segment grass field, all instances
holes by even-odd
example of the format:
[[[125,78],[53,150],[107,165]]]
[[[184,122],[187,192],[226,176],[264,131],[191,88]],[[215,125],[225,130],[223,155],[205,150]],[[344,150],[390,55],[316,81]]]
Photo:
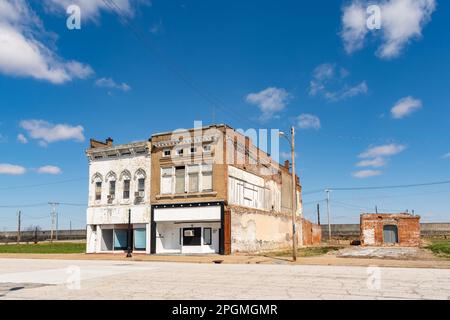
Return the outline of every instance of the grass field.
[[[27,244],[0,244],[0,253],[24,253],[47,254],[61,254],[80,253],[84,253],[86,248],[86,243],[79,243],[61,242],[59,243],[49,243]]]
[[[430,244],[426,247],[426,248],[430,250],[435,254],[439,256],[445,257],[450,259],[450,240],[435,240]]]
[[[328,246],[323,246],[319,247],[311,247],[301,248],[297,250],[297,256],[300,257],[307,257],[318,256],[323,255],[329,252],[334,251],[341,249],[340,247]],[[293,251],[289,250],[284,250],[283,251],[279,251],[269,252],[261,255],[267,256],[278,257],[287,256],[291,256]]]

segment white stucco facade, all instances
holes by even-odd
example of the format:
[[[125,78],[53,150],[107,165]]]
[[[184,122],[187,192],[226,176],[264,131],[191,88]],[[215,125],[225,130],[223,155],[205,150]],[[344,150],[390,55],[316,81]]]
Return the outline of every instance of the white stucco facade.
[[[127,244],[128,236],[125,236],[130,214],[133,231],[133,244],[134,250],[150,253],[150,202],[151,156],[149,143],[145,141],[122,145],[91,148],[86,151],[89,161],[89,197],[87,213],[87,253],[110,252],[123,252],[125,243]]]

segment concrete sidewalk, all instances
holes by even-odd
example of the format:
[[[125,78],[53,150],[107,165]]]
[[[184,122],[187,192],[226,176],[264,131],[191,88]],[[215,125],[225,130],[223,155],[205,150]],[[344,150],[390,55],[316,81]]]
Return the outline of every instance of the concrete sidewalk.
[[[384,259],[370,258],[366,259],[362,258],[340,258],[333,254],[311,257],[306,257],[298,258],[296,263],[293,263],[289,257],[273,257],[258,255],[246,255],[240,254],[227,256],[213,255],[156,255],[134,254],[132,258],[126,258],[124,254],[0,254],[0,259],[40,259],[63,260],[93,260],[134,261],[163,262],[210,264],[218,263],[225,264],[281,264],[314,265],[343,266],[375,266],[390,267],[413,268],[429,268],[450,269],[450,260],[437,258],[428,260],[412,260]]]

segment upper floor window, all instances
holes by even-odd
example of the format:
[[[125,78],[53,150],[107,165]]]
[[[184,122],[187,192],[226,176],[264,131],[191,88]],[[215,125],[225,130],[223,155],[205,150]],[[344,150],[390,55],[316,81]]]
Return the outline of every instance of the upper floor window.
[[[130,197],[130,181],[131,180],[127,179],[123,181],[123,199],[129,199]]]
[[[101,200],[102,186],[102,182],[96,182],[95,185],[95,200],[97,201]]]
[[[211,151],[211,144],[206,144],[204,145],[203,146],[203,152],[206,153],[210,153]]]
[[[142,178],[138,179],[138,192],[144,192],[145,190],[145,178]]]
[[[192,193],[198,192],[199,190],[199,166],[197,165],[192,165],[188,166],[188,182],[189,180],[188,189],[189,187],[188,191]]]
[[[163,156],[166,157],[170,157],[171,153],[171,150],[169,149],[164,149],[163,152]]]
[[[202,190],[205,191],[211,191],[212,189],[212,165],[208,164],[203,164],[202,167]]]
[[[176,152],[177,156],[183,156],[184,152],[184,150],[182,149],[177,149]]]
[[[193,154],[195,154],[197,151],[197,147],[191,147],[190,149],[190,153]]]
[[[114,180],[109,182],[109,195],[112,197],[110,198],[114,198],[116,191],[116,181]]]
[[[172,178],[173,168],[171,167],[167,168],[162,168],[161,171],[161,194],[171,194],[172,192],[172,184],[173,176]]]
[[[196,193],[202,191],[212,191],[212,165],[206,164],[196,164],[194,165],[161,168],[161,194],[182,194],[187,192],[192,193]]]
[[[180,193],[184,193],[185,191],[185,167],[183,166],[179,166],[181,167],[176,167],[175,172],[175,193],[179,194]]]

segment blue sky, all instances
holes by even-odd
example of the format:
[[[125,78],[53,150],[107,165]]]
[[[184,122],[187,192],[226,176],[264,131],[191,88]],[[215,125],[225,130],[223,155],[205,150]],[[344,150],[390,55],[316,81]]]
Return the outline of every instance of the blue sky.
[[[287,131],[292,124],[297,127],[297,163],[303,186],[306,217],[315,219],[315,203],[326,198],[324,193],[308,193],[322,188],[398,185],[450,180],[450,137],[449,122],[450,44],[448,32],[450,25],[450,2],[429,0],[399,0],[371,1],[381,9],[381,29],[368,30],[366,24],[366,3],[362,1],[164,1],[140,1],[116,0],[129,22],[125,23],[102,1],[62,0],[26,1],[0,0],[0,229],[16,229],[16,210],[23,209],[25,227],[31,225],[50,226],[48,200],[71,204],[60,206],[60,227],[84,228],[88,180],[84,151],[91,136],[102,140],[111,135],[117,143],[147,139],[152,133],[193,126],[193,121],[226,123],[236,128],[276,128]],[[414,188],[332,192],[332,223],[359,222],[359,211],[373,211],[375,204],[382,210],[415,210],[426,221],[449,221],[450,184]],[[68,4],[78,4],[81,9],[81,29],[69,30],[66,25]],[[282,152],[288,152],[288,146],[281,141]]]

